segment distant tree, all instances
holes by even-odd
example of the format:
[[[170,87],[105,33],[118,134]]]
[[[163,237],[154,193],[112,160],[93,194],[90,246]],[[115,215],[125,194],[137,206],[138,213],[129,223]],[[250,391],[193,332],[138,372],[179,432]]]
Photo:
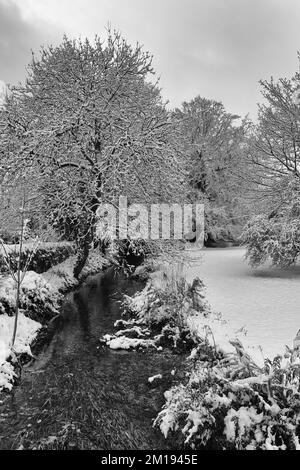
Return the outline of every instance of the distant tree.
[[[43,49],[39,58],[33,57],[25,84],[12,89],[5,105],[5,123],[2,152],[13,167],[25,165],[34,168],[42,177],[40,191],[44,204],[45,217],[77,242],[80,253],[75,271],[77,276],[83,266],[95,236],[95,214],[100,202],[116,202],[120,194],[136,202],[167,201],[184,196],[184,169],[179,151],[177,132],[162,101],[157,83],[149,80],[154,75],[151,56],[138,45],[132,47],[118,33],[109,31],[106,43],[96,37],[93,43],[87,41],[76,41],[65,38],[60,46]],[[9,151],[12,140],[16,144],[13,152]]]
[[[253,136],[250,157],[253,164],[252,178],[255,184],[252,188],[261,197],[265,200],[267,209],[270,213],[291,196],[286,191],[289,180],[300,179],[300,108],[297,102],[297,95],[298,91],[297,82],[299,73],[292,79],[280,79],[277,83],[273,79],[269,82],[261,81],[262,94],[266,102],[259,106],[259,120]]]
[[[206,204],[206,236],[214,239],[231,237],[234,224],[240,224],[239,194],[238,169],[243,163],[243,148],[249,123],[247,119],[238,124],[239,116],[227,113],[222,103],[198,96],[190,102],[184,103],[180,109],[175,110],[174,119],[180,123],[185,142],[186,153],[188,157],[187,162],[191,192],[191,197],[202,197]]]
[[[254,130],[249,148],[249,160],[251,164],[251,171],[248,176],[249,184],[249,193],[252,193],[252,199],[259,215],[250,220],[246,226],[243,235],[243,239],[247,246],[247,255],[252,265],[257,266],[270,258],[275,266],[289,266],[298,260],[300,252],[300,128],[299,72],[291,79],[280,79],[277,83],[273,80],[261,82],[263,96],[266,102],[259,107],[259,117],[258,124]]]

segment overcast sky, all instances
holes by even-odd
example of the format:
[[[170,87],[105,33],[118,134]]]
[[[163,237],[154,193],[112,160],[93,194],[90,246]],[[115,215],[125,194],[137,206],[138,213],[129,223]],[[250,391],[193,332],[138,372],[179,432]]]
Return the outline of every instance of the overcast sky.
[[[154,56],[154,65],[161,78],[164,97],[175,107],[199,94],[206,97],[221,100],[229,111],[242,115],[249,113],[254,118],[256,114],[256,103],[260,100],[258,79],[284,76],[291,77],[299,68],[297,53],[300,48],[300,0],[0,0],[0,81],[14,83],[24,79],[26,65],[30,60],[30,49],[37,50],[41,44],[58,43],[64,32],[73,37],[93,37],[96,33],[101,35],[109,22],[131,42],[140,41]]]

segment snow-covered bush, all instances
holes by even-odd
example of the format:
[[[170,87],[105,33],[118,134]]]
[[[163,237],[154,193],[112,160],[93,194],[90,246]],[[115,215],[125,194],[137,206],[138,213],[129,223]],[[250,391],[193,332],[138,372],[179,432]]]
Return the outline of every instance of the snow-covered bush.
[[[205,201],[205,239],[206,243],[212,242],[215,243],[237,242],[238,239],[241,232],[241,225],[239,221],[238,212],[241,210],[236,202],[236,207],[231,208],[225,205],[217,207],[209,201]],[[234,213],[237,215],[235,220]]]
[[[79,277],[79,281],[83,280],[84,279],[88,276],[90,275],[97,274],[101,271],[110,266],[110,262],[109,259],[105,258],[101,251],[98,250],[98,249],[94,249],[89,251],[89,256],[84,267],[81,272]]]
[[[122,329],[116,332],[114,336],[104,337],[105,342],[113,349],[126,349],[152,347],[160,348],[164,346],[176,349],[191,349],[194,345],[194,341],[187,323],[187,315],[190,307],[188,303],[184,301],[183,291],[181,298],[174,294],[171,296],[157,290],[149,283],[141,292],[132,297],[126,296],[123,303],[124,313],[129,319],[126,321],[118,321],[115,326]]]
[[[53,316],[58,313],[58,309],[61,296],[57,290],[52,288],[50,284],[44,278],[44,277],[32,271],[26,273],[23,283],[21,285],[20,308],[24,310],[29,318],[40,321],[42,323]],[[15,297],[16,285],[14,281],[11,277],[8,277],[3,280],[0,290],[0,313],[9,315],[13,315],[15,311]]]
[[[287,267],[293,264],[299,259],[300,253],[300,190],[299,183],[293,180],[286,182],[286,190],[288,194],[287,200],[282,205],[280,209],[274,211],[268,216],[263,214],[253,217],[246,225],[241,236],[242,241],[247,245],[247,252],[246,256],[253,267],[257,267],[270,259],[274,266]]]
[[[274,266],[287,267],[293,264],[299,259],[300,253],[300,219],[294,219],[283,223],[282,220],[270,219],[263,215],[259,215],[250,221],[245,228],[242,237],[247,246],[247,251],[246,256],[249,260],[251,266],[256,267],[264,263],[270,258]]]
[[[117,263],[120,268],[124,269],[125,272],[132,273],[135,267],[140,265],[149,254],[150,254],[151,250],[150,244],[143,240],[133,240],[127,239],[125,240],[120,240],[116,242],[115,258]]]
[[[14,363],[18,361],[16,355],[21,355],[25,354],[29,356],[31,355],[30,344],[34,340],[41,325],[25,316],[23,311],[19,311],[19,323],[16,338],[14,345],[13,353],[11,347],[11,341],[14,324],[14,318],[7,315],[0,315],[0,390],[5,389],[11,390],[14,381],[16,377],[16,374],[14,368]]]
[[[41,246],[35,247],[32,253],[32,246],[25,246],[21,255],[21,268],[23,268],[29,258],[30,262],[27,269],[39,273],[41,273],[62,262],[74,253],[74,246],[69,243],[64,244],[42,244]],[[8,271],[7,265],[9,264],[14,271],[17,271],[18,259],[19,254],[17,245],[16,250],[7,245],[7,252],[8,260],[4,260],[4,253],[0,253],[0,272],[5,273]]]
[[[190,350],[195,344],[197,340],[188,324],[188,317],[195,312],[193,289],[181,274],[181,267],[176,264],[176,268],[166,268],[156,271],[150,275],[150,279],[144,289],[132,297],[124,296],[123,306],[124,314],[130,319],[127,321],[118,321],[115,326],[122,327],[114,336],[104,339],[110,347],[116,347],[120,348],[125,345],[127,350],[130,347],[169,347],[176,350]],[[207,307],[201,296],[201,303],[199,311],[203,312]],[[130,341],[125,342],[124,337],[130,339]],[[133,341],[132,337],[140,341]]]
[[[165,393],[166,403],[155,422],[165,436],[174,439],[182,446],[195,449],[286,449],[299,449],[300,425],[300,361],[290,350],[284,357],[276,357],[273,362],[267,361],[262,369],[256,366],[239,342],[234,342],[235,353],[225,354],[204,342],[192,352],[189,364],[189,377],[186,384],[180,384]]]

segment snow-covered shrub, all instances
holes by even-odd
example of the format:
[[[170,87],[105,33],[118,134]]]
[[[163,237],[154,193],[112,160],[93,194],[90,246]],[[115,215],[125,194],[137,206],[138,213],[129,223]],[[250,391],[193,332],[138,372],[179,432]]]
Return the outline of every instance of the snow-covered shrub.
[[[253,268],[265,263],[269,258],[274,266],[287,267],[293,264],[299,259],[300,253],[300,192],[299,183],[287,183],[287,190],[289,190],[290,196],[289,201],[282,205],[281,209],[275,211],[269,216],[263,214],[252,218],[246,225],[241,236],[242,241],[247,245],[247,252],[246,256]]]
[[[20,308],[24,310],[29,318],[39,321],[42,323],[53,316],[58,313],[58,309],[61,296],[57,290],[52,288],[50,284],[44,279],[44,277],[32,271],[26,273],[23,283],[21,285]],[[8,277],[3,280],[0,290],[0,313],[9,315],[13,315],[15,310],[15,297],[16,285],[14,281],[11,277]]]
[[[97,249],[93,249],[92,251],[91,249],[87,260],[85,265],[80,274],[79,279],[80,280],[85,279],[87,276],[99,273],[101,271],[106,268],[110,265],[110,261],[103,256],[102,252]]]
[[[25,316],[23,311],[19,311],[19,317],[18,328],[15,342],[12,353],[11,344],[12,335],[14,324],[14,318],[7,315],[0,315],[0,391],[4,388],[10,390],[16,377],[16,374],[14,370],[14,364],[16,361],[16,356],[24,355],[31,356],[30,344],[34,340],[41,325]]]
[[[241,227],[238,221],[238,216],[236,222],[233,216],[235,212],[239,210],[239,208],[235,206],[235,210],[231,210],[227,205],[217,207],[213,205],[209,202],[205,200],[205,239],[206,243],[212,242],[216,243],[225,242],[233,242],[238,240],[241,231]]]
[[[287,267],[295,263],[300,255],[300,219],[294,219],[282,224],[282,220],[270,219],[263,215],[259,215],[252,219],[248,223],[244,229],[242,236],[244,242],[247,246],[247,252],[246,256],[249,260],[251,266],[256,267],[264,263],[270,258],[274,266]]]
[[[192,286],[189,285],[181,274],[181,266],[170,269],[161,269],[153,273],[144,289],[132,297],[124,296],[123,307],[124,313],[130,320],[126,322],[117,322],[118,328],[123,324],[125,328],[120,330],[106,342],[109,346],[117,344],[121,344],[120,336],[139,339],[138,346],[149,345],[159,347],[170,347],[176,350],[190,350],[195,344],[197,340],[188,323],[188,317],[195,312],[194,307]],[[203,299],[201,311],[202,313],[206,308],[206,304]],[[112,343],[113,337],[118,337],[118,341]],[[131,341],[128,343],[123,343],[132,345],[135,342]],[[152,343],[149,343],[149,335],[150,335]],[[148,343],[142,343],[145,338]]]
[[[40,246],[34,248],[29,245],[25,246],[21,255],[21,268],[23,269],[28,259],[31,260],[27,268],[30,271],[34,271],[38,273],[42,273],[54,266],[62,262],[74,253],[74,246],[69,243],[64,244],[43,244]],[[18,246],[16,246],[16,250],[9,246],[7,246],[7,255],[9,259],[5,261],[4,257],[4,253],[0,253],[0,272],[5,273],[8,271],[7,264],[9,263],[13,271],[17,271],[18,259],[19,254],[18,250]]]
[[[154,271],[154,267],[153,263],[149,262],[146,262],[139,266],[135,269],[131,276],[132,279],[137,280],[143,282],[147,282],[151,273]]]
[[[155,240],[131,239],[130,238],[125,240],[117,240],[112,246],[114,253],[114,257],[117,265],[127,274],[132,274],[138,266],[150,260],[159,259],[163,257],[166,261],[164,262],[171,264],[178,258],[182,259],[181,251],[184,249],[184,241],[175,239],[164,240],[164,239]]]
[[[166,437],[171,437],[179,442],[179,445],[195,449],[299,449],[300,425],[300,360],[290,351],[284,357],[278,357],[272,362],[266,361],[264,368],[260,368],[255,365],[240,343],[233,343],[237,352],[229,354],[221,353],[204,342],[192,352],[189,367],[189,377],[186,384],[180,384],[165,393],[166,403],[155,422]]]
[[[150,254],[150,245],[143,240],[132,240],[129,239],[125,240],[120,240],[116,242],[116,250],[115,257],[116,261],[120,268],[123,268],[125,272],[133,273],[135,267],[140,265],[144,261],[145,257]]]

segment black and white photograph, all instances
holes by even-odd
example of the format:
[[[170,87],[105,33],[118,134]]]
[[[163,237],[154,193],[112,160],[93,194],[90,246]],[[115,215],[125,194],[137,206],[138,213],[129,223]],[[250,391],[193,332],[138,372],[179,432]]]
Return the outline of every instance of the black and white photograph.
[[[203,465],[202,453],[243,456],[246,451],[300,451],[300,0],[0,0],[0,451],[23,451],[17,455],[65,455],[64,451],[90,451],[98,465],[119,465],[132,469],[140,465]],[[1,453],[0,468],[6,467]]]

